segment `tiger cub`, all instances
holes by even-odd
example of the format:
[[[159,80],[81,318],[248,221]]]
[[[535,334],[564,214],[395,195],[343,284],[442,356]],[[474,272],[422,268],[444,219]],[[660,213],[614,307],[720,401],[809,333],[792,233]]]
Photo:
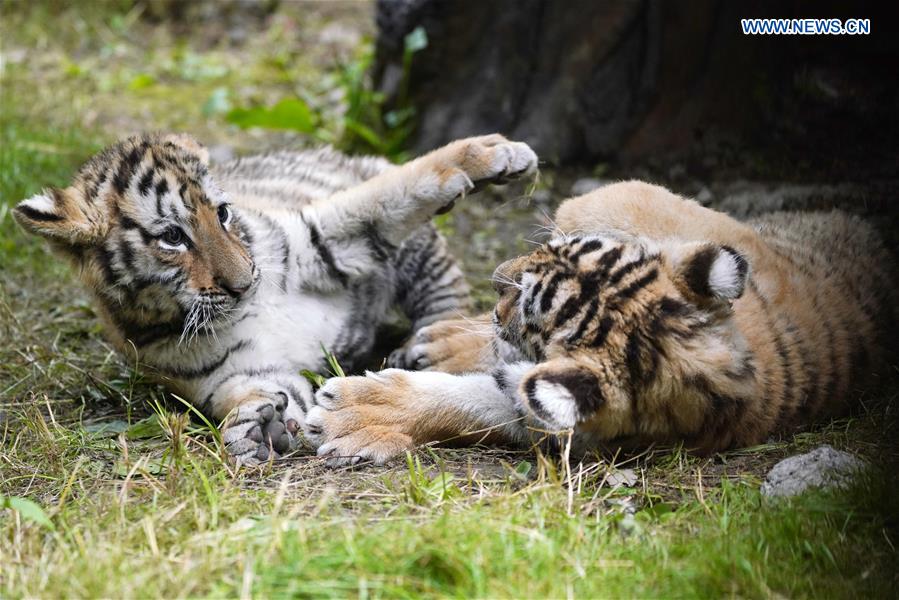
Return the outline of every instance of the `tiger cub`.
[[[378,158],[350,158],[331,150],[253,156],[210,167],[206,150],[189,136],[153,134],[131,137],[90,158],[66,189],[51,189],[19,203],[13,214],[25,229],[49,239],[53,247],[73,261],[116,348],[207,415],[224,423],[226,448],[241,463],[259,463],[293,448],[316,398],[300,370],[324,371],[322,346],[332,351],[348,369],[372,350],[376,330],[395,305],[407,314],[414,330],[466,308],[469,294],[461,271],[429,219],[479,184],[516,178],[534,172],[537,158],[527,146],[493,135],[458,141],[397,168]]]
[[[899,311],[894,263],[873,230],[859,219],[843,213],[776,213],[745,224],[647,183],[625,181],[563,203],[555,220],[564,233],[527,255],[499,265],[493,279],[499,297],[492,318],[445,321],[421,329],[391,360],[395,366],[431,369],[432,373],[391,369],[361,377],[332,379],[318,392],[319,404],[306,418],[321,453],[337,464],[366,458],[380,463],[418,443],[445,440],[527,443],[535,432],[572,431],[577,450],[682,441],[687,447],[706,453],[764,442],[772,433],[844,412],[862,389],[887,372]]]

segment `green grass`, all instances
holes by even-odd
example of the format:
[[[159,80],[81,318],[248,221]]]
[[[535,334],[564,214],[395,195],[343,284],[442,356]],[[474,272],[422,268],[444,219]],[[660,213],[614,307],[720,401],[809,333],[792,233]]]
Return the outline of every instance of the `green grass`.
[[[228,126],[220,115],[202,112],[210,93],[225,86],[229,98],[261,99],[292,95],[291,80],[311,81],[324,70],[287,36],[282,20],[255,34],[255,45],[234,49],[174,38],[131,18],[128,3],[111,3],[98,12],[80,12],[67,3],[48,3],[14,16],[5,1],[0,27],[4,53],[28,47],[27,61],[4,66],[0,100],[0,597],[184,597],[188,596],[531,597],[709,596],[888,597],[896,595],[899,535],[895,396],[872,397],[856,416],[756,448],[709,459],[692,458],[676,448],[657,450],[614,467],[609,459],[566,465],[533,453],[484,449],[425,449],[391,467],[329,470],[307,450],[263,470],[235,472],[225,460],[217,437],[111,351],[103,338],[87,298],[67,266],[13,224],[9,206],[49,185],[64,185],[82,160],[129,128],[187,128],[206,141],[229,141],[247,149],[275,142]],[[757,491],[762,475],[778,459],[825,443],[852,450],[878,466],[851,490],[809,494],[783,503],[767,503]],[[467,245],[466,221],[476,222],[491,264],[468,264],[469,272],[486,273],[502,252],[516,251],[517,225],[508,223],[506,210],[471,204],[443,223],[458,245]],[[614,489],[604,476],[617,468],[634,468],[635,484]],[[312,15],[297,38],[305,40],[324,17]],[[286,8],[314,13],[313,4]]]

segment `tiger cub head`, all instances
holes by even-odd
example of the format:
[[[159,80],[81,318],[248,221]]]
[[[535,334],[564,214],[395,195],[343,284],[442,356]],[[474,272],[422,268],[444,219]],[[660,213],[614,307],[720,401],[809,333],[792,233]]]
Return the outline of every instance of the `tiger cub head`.
[[[75,261],[85,282],[98,298],[102,317],[112,326],[115,342],[129,340],[139,346],[172,335],[194,335],[224,319],[253,289],[260,275],[249,249],[249,236],[225,196],[208,175],[208,152],[187,135],[144,134],[130,137],[98,153],[80,169],[69,186],[63,189],[52,188],[19,203],[13,211],[16,220],[27,230],[48,239],[54,248]]]
[[[499,265],[494,275],[494,285],[500,296],[493,315],[498,337],[543,366],[572,364],[574,358],[578,366],[563,373],[542,373],[543,378],[576,383],[568,386],[571,393],[607,387],[606,400],[610,394],[631,394],[657,385],[669,391],[692,377],[705,379],[751,367],[742,337],[734,326],[732,302],[742,295],[749,273],[747,260],[732,248],[718,244],[675,241],[657,242],[617,233],[571,236],[552,240],[530,254]]]

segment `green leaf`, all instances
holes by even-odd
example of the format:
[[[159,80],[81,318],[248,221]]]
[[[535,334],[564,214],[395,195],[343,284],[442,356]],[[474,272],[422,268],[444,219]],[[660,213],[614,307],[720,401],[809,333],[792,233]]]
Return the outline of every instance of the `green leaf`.
[[[124,431],[127,438],[132,440],[162,437],[166,436],[159,420],[159,415],[155,413],[134,423]]]
[[[522,480],[527,480],[529,475],[531,472],[533,467],[531,463],[527,461],[521,461],[515,466],[514,473],[516,477]]]
[[[156,79],[151,74],[142,73],[134,77],[129,84],[129,89],[135,91],[145,89],[152,86],[156,83]]]
[[[97,437],[113,437],[127,430],[129,426],[127,422],[120,419],[115,420],[91,423],[84,425],[83,428],[86,432],[92,434]]]
[[[325,377],[319,374],[307,369],[300,370],[300,374],[308,380],[314,387],[319,388],[325,383],[326,379]]]
[[[660,502],[648,507],[647,507],[639,511],[639,514],[644,516],[652,520],[659,519],[674,512],[677,507],[673,504],[664,502]]]
[[[415,53],[427,47],[428,43],[428,39],[426,31],[422,26],[418,26],[411,32],[404,37],[404,48],[407,53]]]
[[[295,98],[283,99],[272,107],[237,108],[228,112],[226,120],[243,128],[258,127],[273,129],[295,130],[304,133],[311,133],[315,130],[316,122],[315,116],[309,106],[302,100]]]
[[[380,136],[371,128],[361,123],[350,118],[346,118],[344,124],[346,129],[353,132],[364,140],[375,149],[379,149],[383,146],[383,142]]]
[[[165,458],[149,458],[136,470],[136,474],[146,473],[150,475],[158,475],[164,472],[168,466],[169,461]],[[117,461],[113,467],[113,471],[114,475],[123,478],[127,477],[134,465],[125,463],[121,461]]]
[[[34,502],[28,499],[19,497],[10,497],[6,498],[0,497],[0,505],[18,512],[23,520],[29,521],[52,530],[56,528],[41,506]]]

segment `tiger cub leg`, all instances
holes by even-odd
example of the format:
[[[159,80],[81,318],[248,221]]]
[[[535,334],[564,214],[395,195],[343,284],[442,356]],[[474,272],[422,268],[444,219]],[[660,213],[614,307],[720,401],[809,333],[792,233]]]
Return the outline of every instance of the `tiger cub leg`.
[[[495,377],[490,374],[455,375],[437,372],[415,372],[389,369],[363,376],[330,379],[316,394],[316,405],[308,412],[304,429],[307,439],[318,448],[318,454],[327,457],[329,465],[353,464],[365,458],[379,465],[421,444],[432,442],[452,442],[456,444],[491,443],[520,444],[528,440],[526,418],[507,391],[509,375]]]
[[[445,239],[430,223],[418,228],[398,249],[394,263],[397,281],[395,299],[411,322],[411,330],[415,332],[425,326],[442,319],[457,317],[470,310],[470,291],[459,264],[450,252]]]
[[[203,410],[222,423],[222,438],[227,451],[239,464],[256,465],[266,462],[271,458],[278,458],[297,447],[299,433],[304,421],[304,408],[311,405],[312,389],[305,379],[286,373],[272,373],[270,380],[251,375],[234,374],[227,376],[211,395]]]
[[[388,169],[361,184],[335,194],[304,209],[304,218],[317,229],[322,242],[356,239],[361,235],[376,238],[380,244],[397,247],[419,227],[427,222],[436,214],[449,210],[456,199],[484,184],[506,181],[534,173],[537,167],[537,157],[526,144],[510,141],[500,135],[494,134],[456,141],[400,166]]]

